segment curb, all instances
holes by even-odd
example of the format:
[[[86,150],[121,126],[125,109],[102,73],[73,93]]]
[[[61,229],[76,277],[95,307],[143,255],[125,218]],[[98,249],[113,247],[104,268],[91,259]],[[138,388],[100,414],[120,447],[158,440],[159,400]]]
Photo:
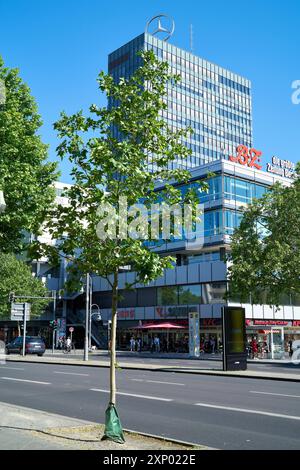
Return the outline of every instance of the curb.
[[[216,448],[210,447],[200,444],[194,443],[187,441],[179,440],[162,436],[160,436],[153,434],[132,430],[124,428],[123,431],[124,431],[130,434],[134,434],[159,440],[167,442],[170,442],[175,444],[184,445],[188,447],[202,447],[202,449],[197,449],[197,451],[200,450],[219,450]]]
[[[150,367],[146,365],[139,366],[137,365],[128,365],[119,366],[120,369],[129,370],[146,370],[154,372],[168,372],[198,375],[205,375],[242,378],[253,379],[270,380],[294,382],[300,382],[300,373],[299,377],[287,376],[282,375],[276,376],[274,375],[270,376],[242,374],[240,373],[211,370],[198,370],[185,368],[175,368],[171,366],[160,367],[158,366]],[[7,358],[6,362],[19,362],[39,364],[61,365],[74,366],[96,367],[109,368],[111,364],[100,364],[82,361],[81,363],[68,361],[69,362],[61,362],[46,360],[41,361],[32,359],[14,358],[15,359]]]

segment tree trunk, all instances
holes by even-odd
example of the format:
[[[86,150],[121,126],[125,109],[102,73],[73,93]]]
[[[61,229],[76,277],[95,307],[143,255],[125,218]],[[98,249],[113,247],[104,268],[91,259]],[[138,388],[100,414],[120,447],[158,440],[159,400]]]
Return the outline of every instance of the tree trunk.
[[[110,403],[115,405],[116,401],[116,341],[117,319],[118,293],[118,270],[114,274],[113,286],[112,291],[112,313],[111,334],[111,338],[110,365]]]

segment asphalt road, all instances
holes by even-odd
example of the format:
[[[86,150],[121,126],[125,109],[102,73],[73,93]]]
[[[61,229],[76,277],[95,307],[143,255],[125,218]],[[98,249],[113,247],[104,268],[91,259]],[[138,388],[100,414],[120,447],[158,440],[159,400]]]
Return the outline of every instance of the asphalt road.
[[[187,374],[131,370],[119,370],[117,373],[118,393],[118,410],[124,428],[160,435],[201,444],[221,449],[300,449],[300,383],[284,382],[230,377],[200,376]],[[0,401],[96,422],[104,422],[104,416],[109,397],[108,392],[108,369],[98,368],[26,363],[10,363],[0,366]]]

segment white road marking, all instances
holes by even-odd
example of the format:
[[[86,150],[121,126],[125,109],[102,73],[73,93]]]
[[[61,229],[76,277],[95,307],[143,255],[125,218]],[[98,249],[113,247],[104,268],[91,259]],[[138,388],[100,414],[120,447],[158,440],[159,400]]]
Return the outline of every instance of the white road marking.
[[[12,367],[0,366],[0,369],[4,368],[2,369],[13,370],[20,370],[24,371],[26,369],[22,368]]]
[[[89,376],[89,374],[80,373],[66,372],[55,371],[52,373],[59,374],[69,375],[84,376]]]
[[[177,383],[161,381],[150,380],[138,379],[130,379],[133,381],[141,382],[152,383],[165,384],[169,385],[173,385],[186,386],[186,384],[181,383]]]
[[[117,392],[117,395],[122,395],[135,397],[147,399],[163,401],[170,402],[174,400],[165,398],[148,396],[144,395],[135,394],[122,392]],[[101,392],[106,393],[110,393],[110,391],[109,390],[97,389],[90,389],[90,391]]]
[[[281,394],[279,393],[264,392],[260,391],[249,391],[250,393],[259,394],[269,395],[276,396],[288,397],[295,398],[300,398],[300,395]]]
[[[6,377],[0,377],[0,379],[5,380],[17,381],[24,382],[40,384],[45,385],[51,385],[51,383],[38,381],[27,380],[25,379],[21,379]]]
[[[263,415],[273,417],[289,419],[296,420],[300,420],[300,416],[296,416],[281,414],[269,412],[266,412],[258,410],[247,409],[231,407],[225,406],[208,404],[204,403],[195,403],[196,406],[219,409],[223,410],[240,412],[244,413],[255,414]]]

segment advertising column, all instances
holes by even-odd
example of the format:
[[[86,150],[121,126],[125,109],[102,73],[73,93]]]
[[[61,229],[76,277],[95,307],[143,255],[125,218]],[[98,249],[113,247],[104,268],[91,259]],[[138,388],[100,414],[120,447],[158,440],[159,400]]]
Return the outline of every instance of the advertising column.
[[[245,315],[245,308],[225,306],[227,307],[223,307],[223,370],[246,370],[247,368],[246,336]]]
[[[192,357],[199,357],[200,355],[200,342],[199,321],[199,313],[197,312],[190,312],[189,315],[189,355]]]

